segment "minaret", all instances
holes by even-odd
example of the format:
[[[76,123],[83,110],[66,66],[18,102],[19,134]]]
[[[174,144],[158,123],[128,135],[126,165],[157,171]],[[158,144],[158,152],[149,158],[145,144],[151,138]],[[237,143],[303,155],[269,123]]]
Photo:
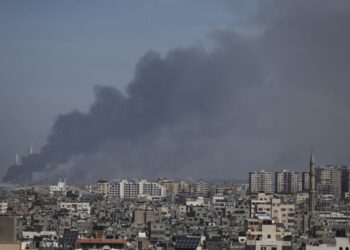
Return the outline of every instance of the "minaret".
[[[310,216],[313,216],[315,211],[316,204],[316,200],[315,181],[315,159],[313,151],[311,153],[310,160],[309,179],[309,212]]]

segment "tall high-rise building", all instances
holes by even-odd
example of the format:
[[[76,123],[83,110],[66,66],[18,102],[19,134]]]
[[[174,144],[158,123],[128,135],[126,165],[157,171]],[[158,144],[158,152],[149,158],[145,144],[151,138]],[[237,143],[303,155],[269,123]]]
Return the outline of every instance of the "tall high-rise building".
[[[350,188],[350,166],[342,166],[341,171],[342,169],[342,178],[341,191],[343,196],[347,195],[348,196],[349,196]]]
[[[302,172],[302,191],[305,192],[309,191],[310,179],[309,172]]]
[[[334,197],[338,199],[341,198],[342,182],[342,171],[341,166],[338,166],[328,165],[326,166],[320,166],[315,169],[315,176],[316,190],[318,194],[330,194],[334,195]]]
[[[258,193],[260,192],[271,193],[273,192],[272,183],[273,185],[272,177],[272,173],[264,170],[258,170],[260,171],[249,172],[249,192],[252,193]]]
[[[197,196],[207,196],[208,194],[209,188],[208,183],[204,182],[206,181],[201,180],[195,183],[194,182],[193,191]]]
[[[139,194],[139,184],[137,181],[131,180],[132,181],[125,180],[123,180],[119,182],[120,188],[120,198],[137,198]]]
[[[284,171],[279,171],[275,173],[275,189],[276,193],[283,193],[288,194],[297,193],[298,191],[298,176],[299,176],[297,172],[295,172],[287,170],[282,170]]]

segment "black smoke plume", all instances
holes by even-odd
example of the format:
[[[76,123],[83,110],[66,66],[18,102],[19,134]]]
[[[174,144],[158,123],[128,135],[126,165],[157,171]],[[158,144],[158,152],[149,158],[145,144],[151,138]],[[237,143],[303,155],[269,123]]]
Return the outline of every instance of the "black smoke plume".
[[[124,94],[114,87],[96,86],[95,91],[96,100],[86,114],[76,111],[58,116],[41,151],[24,159],[22,166],[10,166],[4,181],[20,181],[51,180],[60,175],[68,176],[75,180],[91,180],[101,177],[113,178],[119,176],[151,177],[158,176],[245,177],[248,169],[264,168],[271,169],[291,168],[300,170],[306,167],[308,150],[313,147],[326,159],[347,163],[350,159],[346,150],[350,145],[350,117],[348,113],[350,87],[350,28],[350,7],[347,1],[282,1],[267,1],[257,7],[257,12],[245,23],[230,31],[217,31],[212,34],[217,44],[214,49],[207,50],[199,46],[172,50],[164,57],[153,51],[146,53],[137,64],[134,77]]]

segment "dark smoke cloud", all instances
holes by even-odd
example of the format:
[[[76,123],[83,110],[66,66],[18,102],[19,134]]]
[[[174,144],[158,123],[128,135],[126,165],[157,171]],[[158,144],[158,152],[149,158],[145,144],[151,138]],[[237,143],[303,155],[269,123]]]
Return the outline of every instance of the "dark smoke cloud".
[[[58,117],[47,140],[40,153],[25,158],[22,166],[11,166],[4,179],[9,181],[50,180],[60,175],[69,176],[75,180],[93,180],[100,177],[135,176],[153,177],[158,176],[245,177],[248,170],[260,168],[274,169],[289,168],[300,170],[306,168],[308,151],[312,147],[319,153],[321,160],[348,163],[350,159],[347,149],[350,145],[350,118],[348,113],[350,86],[350,44],[350,5],[344,1],[291,1],[265,2],[258,6],[256,14],[239,27],[240,33],[233,31],[216,31],[213,35],[217,45],[212,51],[197,46],[172,50],[164,57],[153,51],[146,53],[137,64],[134,79],[129,85],[125,94],[112,87],[99,86],[95,88],[96,99],[88,113],[72,112]]]

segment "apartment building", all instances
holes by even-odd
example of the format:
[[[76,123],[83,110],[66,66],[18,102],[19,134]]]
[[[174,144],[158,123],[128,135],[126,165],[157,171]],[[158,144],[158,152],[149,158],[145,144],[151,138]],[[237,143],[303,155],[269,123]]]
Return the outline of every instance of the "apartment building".
[[[296,172],[287,170],[283,170],[275,173],[275,189],[276,193],[290,194],[297,193],[299,189],[299,185],[298,180],[299,174]]]
[[[252,193],[257,193],[261,192],[268,193],[272,193],[273,191],[273,180],[272,173],[264,170],[260,170],[258,171],[250,172],[249,175],[249,192]]]

